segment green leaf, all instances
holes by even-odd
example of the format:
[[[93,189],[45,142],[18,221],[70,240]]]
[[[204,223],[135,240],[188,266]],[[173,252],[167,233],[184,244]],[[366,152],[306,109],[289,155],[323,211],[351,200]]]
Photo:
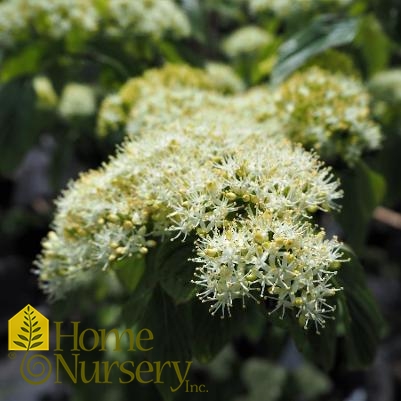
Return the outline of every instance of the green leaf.
[[[368,225],[371,219],[373,211],[379,204],[384,197],[386,188],[385,181],[382,176],[374,171],[360,160],[353,169],[348,169],[340,173],[341,184],[344,191],[344,195],[341,212],[337,217],[338,222],[340,223],[345,232],[347,242],[358,252],[362,250],[366,237]]]
[[[20,79],[0,86],[0,149],[4,150],[1,155],[0,162],[0,172],[9,173],[15,169],[25,154],[37,141],[39,134],[39,130],[37,126],[38,121],[35,120],[35,94],[30,81],[24,79]]]
[[[160,288],[157,288],[138,327],[145,327],[151,330],[154,336],[154,348],[145,354],[153,361],[177,361],[183,374],[190,365],[186,364],[192,360],[190,341],[192,336],[191,325],[191,317],[189,305],[175,305],[174,301]],[[174,369],[167,369],[162,373],[161,380],[165,383],[156,385],[164,400],[168,401],[173,399],[176,393],[172,390],[177,389],[179,383]],[[176,391],[184,391],[183,387]]]
[[[30,348],[30,349],[35,348],[41,345],[42,344],[44,343],[42,342],[37,342],[33,344],[32,344]]]
[[[145,258],[138,258],[135,254],[135,256],[121,260],[115,263],[114,266],[116,274],[121,283],[126,289],[130,293],[134,291],[143,275],[145,270]]]
[[[152,296],[155,287],[157,283],[157,278],[155,266],[155,254],[154,250],[151,250],[144,260],[144,273],[137,284],[135,289],[122,307],[122,317],[125,324],[129,327],[137,323],[143,316]]]
[[[292,337],[299,351],[307,357],[307,358],[315,363],[323,369],[327,371],[333,367],[336,353],[336,323],[335,319],[327,319],[326,324],[324,328],[319,328],[319,335],[316,331],[314,326],[312,325],[307,329],[305,329],[299,324],[298,319],[294,317],[290,321],[289,329]]]
[[[321,15],[312,21],[306,28],[302,30],[282,44],[279,50],[279,54],[277,62],[273,70],[271,79],[273,84],[278,84],[312,57],[328,49],[351,43],[354,39],[357,32],[359,20],[355,18],[351,18],[339,20],[332,15]]]
[[[377,164],[375,166],[385,178],[385,181],[387,185],[386,199],[385,200],[387,206],[391,206],[398,205],[399,201],[401,198],[401,175],[399,172],[400,157],[401,141],[401,136],[397,135],[388,135],[378,156],[376,159]]]
[[[138,322],[142,318],[147,306],[152,298],[153,288],[149,288],[135,291],[130,297],[127,302],[123,305],[122,310],[122,317],[124,322],[128,327],[132,326]]]
[[[350,257],[350,262],[344,265],[339,271],[337,277],[338,283],[344,287],[342,300],[345,318],[343,322],[345,326],[345,333],[339,345],[342,351],[342,355],[341,359],[348,369],[361,369],[372,363],[381,337],[385,328],[385,323],[377,304],[367,286],[364,271],[357,258],[350,250],[346,250],[346,256]]]
[[[355,41],[356,46],[360,49],[368,75],[371,76],[377,72],[386,68],[390,59],[392,48],[390,40],[385,33],[378,19],[372,14],[363,17],[361,21],[358,34]]]
[[[191,283],[196,266],[195,263],[188,260],[194,256],[193,251],[193,240],[189,239],[183,243],[180,241],[168,242],[161,244],[158,250],[156,261],[159,280],[162,287],[176,302],[184,302],[194,297],[196,290],[195,285]]]
[[[19,341],[13,341],[15,344],[26,349],[27,347],[28,346]]]
[[[34,43],[13,56],[9,57],[2,63],[0,71],[0,82],[5,82],[20,76],[24,75],[28,75],[34,74],[39,71],[42,64],[45,53],[46,47],[42,44]]]
[[[202,363],[207,363],[216,356],[227,343],[236,337],[241,335],[242,325],[248,311],[238,307],[234,307],[232,311],[232,317],[227,317],[223,320],[219,315],[213,316],[209,313],[208,306],[196,299],[192,303],[192,316],[194,316],[193,323],[193,334],[191,341],[194,357]]]

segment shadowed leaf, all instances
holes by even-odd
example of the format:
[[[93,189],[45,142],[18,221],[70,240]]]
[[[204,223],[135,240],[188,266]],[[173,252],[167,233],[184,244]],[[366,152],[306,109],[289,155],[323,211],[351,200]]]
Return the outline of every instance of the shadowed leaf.
[[[30,348],[33,349],[31,348],[35,348],[44,343],[42,342],[38,342],[33,344],[32,344]]]
[[[23,340],[25,341],[29,341],[28,338],[23,335],[19,334],[18,333],[18,337]]]
[[[13,341],[15,344],[26,349],[28,347],[26,345],[19,341]]]
[[[285,78],[308,61],[312,57],[329,49],[351,43],[355,38],[360,21],[354,18],[339,19],[331,15],[321,15],[313,21],[302,30],[282,44],[279,50],[278,60],[272,72],[272,82],[275,84],[282,82]]]
[[[40,330],[40,327],[38,327],[36,328],[31,332],[35,333]]]

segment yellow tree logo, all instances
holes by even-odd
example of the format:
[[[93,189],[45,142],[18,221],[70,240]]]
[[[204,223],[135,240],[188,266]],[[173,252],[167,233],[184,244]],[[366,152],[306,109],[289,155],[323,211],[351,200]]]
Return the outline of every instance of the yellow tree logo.
[[[27,351],[32,350],[49,350],[49,322],[47,318],[29,304],[8,321],[8,334],[9,338],[8,345],[8,350],[23,350]]]

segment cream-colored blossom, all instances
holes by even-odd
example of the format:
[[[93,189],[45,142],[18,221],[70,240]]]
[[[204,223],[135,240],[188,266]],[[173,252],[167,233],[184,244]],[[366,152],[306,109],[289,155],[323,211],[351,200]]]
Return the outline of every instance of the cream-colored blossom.
[[[103,1],[89,0],[6,0],[0,4],[0,42],[3,46],[12,47],[20,41],[29,40],[34,32],[38,36],[56,40],[63,39],[70,34],[79,34],[83,37],[89,37],[101,33],[114,36],[132,35],[137,36],[145,36],[159,39],[165,35],[172,34],[180,37],[189,35],[190,29],[189,23],[183,11],[171,0],[137,0],[133,1],[121,0],[107,0]]]
[[[389,103],[401,105],[401,69],[393,69],[389,70],[386,70],[378,73],[373,76],[368,85],[370,90],[374,96],[381,100],[389,101]]]
[[[225,64],[213,62],[208,62],[205,67],[206,73],[214,83],[214,87],[218,92],[225,93],[235,93],[243,91],[245,87],[244,83],[238,75],[234,72],[232,68]]]
[[[326,304],[326,297],[334,295],[337,290],[330,282],[330,268],[342,260],[339,245],[335,240],[325,240],[322,232],[316,230],[308,221],[311,214],[318,209],[327,211],[335,207],[335,202],[342,194],[330,171],[319,162],[316,156],[284,140],[273,139],[258,131],[244,130],[233,121],[231,126],[225,125],[215,129],[212,115],[203,125],[186,123],[184,127],[178,122],[147,129],[145,134],[129,140],[111,161],[98,170],[83,174],[79,180],[69,186],[57,203],[57,212],[52,231],[44,242],[44,251],[38,262],[41,285],[50,296],[57,297],[63,295],[63,281],[70,283],[66,288],[80,281],[79,277],[90,272],[113,268],[115,262],[128,257],[142,257],[158,241],[197,239],[194,244],[200,268],[195,272],[194,283],[201,288],[200,299],[211,302],[211,311],[230,311],[236,298],[243,298],[242,303],[271,294],[281,311],[294,308],[305,326],[311,321],[320,326],[334,308]],[[229,249],[238,246],[234,237],[243,243],[240,253],[242,260],[229,261]],[[248,283],[248,292],[244,292],[243,279]],[[259,254],[265,245],[265,257]],[[235,276],[239,281],[231,285]],[[287,293],[277,292],[279,288]]]
[[[130,80],[122,88],[118,94],[106,98],[99,115],[98,125],[103,135],[116,130],[120,130],[132,136],[152,127],[179,121],[184,125],[189,122],[201,125],[206,122],[215,126],[231,126],[233,122],[244,130],[262,131],[268,137],[286,137],[309,148],[313,148],[325,159],[331,161],[342,159],[351,165],[366,151],[375,149],[379,146],[381,137],[379,127],[371,120],[369,95],[360,81],[355,77],[348,77],[341,74],[335,74],[317,67],[307,68],[295,74],[277,88],[270,88],[266,85],[237,93],[224,95],[220,93],[224,88],[210,81],[207,72],[189,67],[170,65],[158,70],[151,70],[142,77]]]
[[[313,67],[295,74],[280,86],[275,93],[276,104],[285,133],[291,140],[301,143],[309,148],[315,148],[325,159],[330,160],[341,158],[351,165],[360,157],[363,151],[376,149],[380,146],[381,136],[379,126],[370,118],[370,101],[369,94],[358,79],[328,72],[317,67]]]
[[[107,9],[106,14],[109,22],[107,29],[108,33],[114,36],[119,36],[124,35],[124,32],[133,32],[140,35],[149,35],[155,38],[160,38],[166,33],[172,33],[178,36],[188,36],[190,32],[190,25],[185,15],[173,1],[169,0],[109,0],[107,3]]]
[[[32,83],[37,97],[37,102],[39,107],[47,109],[56,107],[58,101],[58,97],[49,78],[42,76],[38,76],[33,79]]]
[[[68,83],[64,88],[62,92],[59,107],[59,111],[62,116],[66,118],[86,117],[94,114],[96,109],[96,99],[94,91],[92,87],[87,85],[75,83]]]
[[[273,42],[273,38],[271,34],[265,30],[257,26],[250,25],[240,28],[227,37],[223,43],[223,50],[229,57],[234,58],[241,56],[253,54],[263,50],[264,49]]]
[[[269,11],[273,13],[281,18],[285,18],[289,16],[294,16],[298,12],[302,12],[324,9],[328,7],[345,7],[353,2],[350,0],[246,0],[250,10],[253,14],[257,14]]]
[[[194,119],[196,113],[199,123],[203,120],[205,114],[210,113],[214,114],[215,118],[231,120],[231,116],[221,111],[230,106],[226,97],[220,93],[230,93],[242,89],[242,83],[228,66],[217,64],[212,64],[205,70],[200,69],[180,64],[167,64],[163,68],[149,70],[141,77],[131,79],[116,93],[106,97],[101,106],[98,117],[98,134],[104,136],[111,132],[120,130],[131,135],[135,135],[145,126],[149,126],[187,119]],[[221,73],[225,73],[224,80],[218,78]]]

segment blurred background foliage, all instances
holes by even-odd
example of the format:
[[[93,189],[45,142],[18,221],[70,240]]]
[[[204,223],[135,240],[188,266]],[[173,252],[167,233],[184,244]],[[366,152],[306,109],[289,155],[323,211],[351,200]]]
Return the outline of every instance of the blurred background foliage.
[[[155,360],[166,360],[176,346],[185,361],[186,341],[192,341],[196,359],[190,380],[207,385],[208,394],[179,393],[175,399],[228,399],[238,401],[267,400],[396,400],[401,398],[401,346],[399,308],[400,304],[401,220],[401,179],[399,159],[401,147],[401,6],[398,0],[217,0],[164,0],[133,1],[118,0],[66,1],[7,0],[0,2],[0,254],[1,295],[3,299],[2,322],[27,303],[38,305],[45,303],[30,269],[52,216],[53,200],[68,181],[81,171],[99,166],[122,140],[123,134],[99,136],[97,120],[98,107],[106,96],[114,93],[130,78],[142,75],[146,70],[169,63],[186,63],[200,68],[213,61],[230,65],[248,87],[256,85],[280,85],[299,72],[314,66],[360,78],[370,92],[374,120],[380,123],[384,139],[380,151],[369,152],[351,168],[338,160],[330,161],[345,191],[341,213],[323,219],[328,233],[337,234],[354,248],[356,273],[348,277],[346,271],[341,279],[353,283],[350,287],[354,319],[351,323],[352,337],[335,338],[341,328],[331,331],[334,338],[318,337],[304,341],[302,330],[293,329],[291,341],[286,328],[239,315],[240,322],[211,321],[203,309],[189,310],[158,293],[143,299],[143,311],[132,311],[132,291],[140,278],[121,276],[120,280],[106,275],[88,289],[54,305],[52,314],[59,319],[80,320],[88,327],[123,327],[140,319],[143,328],[157,325],[155,338],[164,341]],[[172,394],[159,386],[87,386],[72,386],[68,392],[70,400],[149,399],[169,398]],[[385,318],[385,324],[368,292],[359,294],[365,276]],[[168,309],[166,328],[153,320],[160,308]],[[193,331],[179,340],[173,335],[189,325]],[[164,288],[169,295],[175,292],[174,283],[165,282]],[[112,358],[116,356],[101,353],[87,358]],[[56,391],[47,399],[60,399]],[[121,355],[122,361],[133,357]],[[176,259],[168,264],[175,267]]]

